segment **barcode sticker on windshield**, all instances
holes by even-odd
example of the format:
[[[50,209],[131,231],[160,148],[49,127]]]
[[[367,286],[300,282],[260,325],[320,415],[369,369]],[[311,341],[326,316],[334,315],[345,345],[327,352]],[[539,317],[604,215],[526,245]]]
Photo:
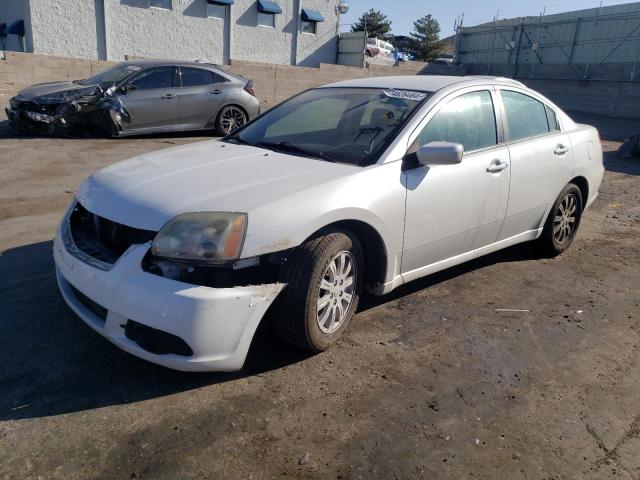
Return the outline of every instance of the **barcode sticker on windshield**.
[[[423,92],[415,91],[404,90],[392,89],[388,89],[383,91],[385,95],[391,98],[397,98],[418,101],[424,100],[426,98],[427,94]]]

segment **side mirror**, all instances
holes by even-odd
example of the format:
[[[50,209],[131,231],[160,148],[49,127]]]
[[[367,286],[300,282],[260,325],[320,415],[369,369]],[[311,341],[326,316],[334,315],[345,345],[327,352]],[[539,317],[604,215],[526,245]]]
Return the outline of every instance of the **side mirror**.
[[[122,93],[126,93],[129,91],[133,91],[137,89],[138,88],[134,85],[130,84],[129,85],[125,85],[119,88],[119,89]]]
[[[463,145],[449,142],[434,141],[422,146],[417,150],[416,155],[419,163],[424,166],[431,165],[448,165],[461,163],[463,157],[464,149]]]

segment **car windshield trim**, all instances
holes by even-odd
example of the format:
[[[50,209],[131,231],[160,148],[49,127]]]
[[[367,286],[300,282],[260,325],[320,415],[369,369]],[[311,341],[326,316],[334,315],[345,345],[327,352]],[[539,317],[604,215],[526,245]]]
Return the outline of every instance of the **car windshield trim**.
[[[130,64],[120,64],[105,70],[104,70],[93,76],[79,81],[76,83],[83,85],[90,85],[108,83],[118,84],[127,78],[143,69],[142,66]],[[116,78],[112,78],[114,74],[119,71],[122,71],[122,73],[114,76]]]
[[[228,136],[221,140],[225,142],[234,142],[262,148],[290,153],[297,153],[327,161],[358,166],[367,166],[378,162],[381,157],[402,130],[416,114],[430,97],[432,92],[419,89],[389,88],[366,86],[331,86],[329,87],[318,87],[304,91],[277,105],[259,117],[244,125]],[[262,133],[262,138],[244,134],[259,122],[264,122],[270,113],[286,107],[292,102],[299,101],[302,96],[316,92],[324,94],[314,98],[310,98],[307,102],[313,102],[324,96],[328,96],[329,91],[335,92],[351,90],[359,94],[373,92],[378,92],[379,96],[363,102],[354,94],[353,105],[348,105],[340,115],[350,114],[355,110],[368,108],[368,104],[374,100],[386,100],[391,103],[394,101],[403,100],[408,103],[393,125],[385,130],[375,126],[367,126],[361,123],[350,133],[356,137],[352,140],[355,147],[357,137],[371,135],[374,139],[370,143],[370,147],[360,152],[360,159],[355,153],[348,158],[343,158],[324,148],[311,148],[300,142],[288,139],[284,135],[276,141],[270,141]],[[407,92],[413,95],[402,98],[394,95],[394,92]],[[266,132],[268,128],[281,119],[276,117],[276,122],[267,123],[261,127]],[[311,131],[299,133],[308,135],[315,140],[314,133],[324,133]],[[376,144],[374,138],[380,134],[380,141]],[[288,112],[288,114],[295,113],[295,109]],[[371,118],[372,112],[367,112]],[[339,127],[334,127],[337,132]],[[395,120],[392,114],[391,119]],[[338,123],[342,122],[341,118]]]

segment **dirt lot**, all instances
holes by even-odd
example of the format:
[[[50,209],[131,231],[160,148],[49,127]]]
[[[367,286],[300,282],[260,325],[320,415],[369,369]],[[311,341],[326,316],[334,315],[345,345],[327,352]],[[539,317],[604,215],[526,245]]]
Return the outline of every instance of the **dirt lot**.
[[[157,367],[123,353],[86,327],[63,303],[55,285],[50,243],[59,218],[80,181],[95,169],[138,153],[207,138],[169,137],[118,140],[15,139],[0,122],[0,437],[0,479],[250,479],[293,477],[311,478],[542,479],[640,479],[640,162],[615,157],[616,141],[607,142],[607,173],[597,202],[585,217],[575,243],[567,253],[556,259],[539,259],[526,244],[413,283],[383,299],[367,298],[346,339],[326,353],[310,357],[279,342],[265,322],[251,351],[246,369],[238,374],[184,374]],[[604,136],[615,141],[640,127],[624,121],[586,119],[601,124]],[[528,309],[519,313],[496,313],[497,308]]]

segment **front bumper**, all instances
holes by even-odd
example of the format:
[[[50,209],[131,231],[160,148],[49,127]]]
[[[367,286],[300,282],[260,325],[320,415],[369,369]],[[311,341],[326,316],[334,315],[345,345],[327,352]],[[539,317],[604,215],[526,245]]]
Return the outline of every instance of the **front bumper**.
[[[151,362],[181,371],[234,371],[242,368],[254,334],[265,312],[283,288],[284,284],[274,284],[218,289],[187,284],[142,271],[141,263],[151,244],[132,245],[118,260],[110,270],[106,271],[87,264],[69,253],[58,229],[53,245],[57,280],[62,296],[71,309],[88,325],[123,350]],[[125,335],[124,326],[128,320],[172,334],[184,340],[194,352],[190,357],[174,354],[156,354],[146,350]],[[75,294],[74,288],[93,302],[107,310],[106,319],[102,318]]]

